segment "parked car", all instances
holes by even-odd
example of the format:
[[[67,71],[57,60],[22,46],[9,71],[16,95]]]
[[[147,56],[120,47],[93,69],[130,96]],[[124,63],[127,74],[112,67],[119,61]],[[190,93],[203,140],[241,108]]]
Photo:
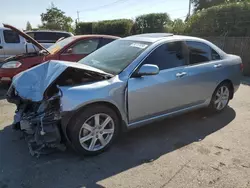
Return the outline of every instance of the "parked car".
[[[0,82],[11,82],[12,78],[17,74],[23,71],[42,63],[52,59],[57,60],[63,60],[76,62],[94,51],[99,48],[119,38],[114,36],[104,35],[82,35],[69,37],[65,39],[61,40],[53,45],[47,49],[45,48],[39,43],[28,35],[19,30],[14,27],[9,25],[4,26],[11,29],[23,37],[28,41],[29,41],[36,46],[40,50],[32,53],[26,53],[19,55],[10,57],[4,60],[4,61],[0,66]]]
[[[213,44],[205,40],[198,38],[158,33],[160,34],[145,34],[119,39],[103,47],[76,63],[64,62],[56,60],[42,64],[20,74],[15,77],[7,95],[8,101],[17,104],[17,109],[13,126],[20,129],[27,134],[32,153],[39,153],[46,148],[60,148],[62,140],[66,140],[79,152],[86,155],[95,155],[107,149],[113,142],[120,131],[134,128],[143,125],[171,116],[206,107],[215,112],[220,112],[225,109],[239,87],[242,69],[242,60],[239,56],[227,54]]]
[[[2,62],[7,58],[15,55],[27,53],[31,53],[36,51],[36,49],[34,45],[30,43],[26,43],[28,42],[21,36],[16,32],[8,28],[4,27],[0,27],[0,63]]]
[[[42,45],[43,47],[48,48],[55,43],[61,38],[67,38],[75,35],[71,34],[73,33],[60,31],[44,30],[38,30],[36,31],[26,31],[25,33],[32,37],[34,39]]]

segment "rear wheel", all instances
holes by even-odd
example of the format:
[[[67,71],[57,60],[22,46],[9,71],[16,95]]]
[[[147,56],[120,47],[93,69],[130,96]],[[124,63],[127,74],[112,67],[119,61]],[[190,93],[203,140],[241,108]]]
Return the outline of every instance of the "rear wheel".
[[[212,111],[217,112],[223,111],[227,106],[229,102],[230,98],[231,91],[230,86],[228,83],[221,83],[216,89],[212,97],[212,99],[209,106]]]
[[[113,141],[116,137],[119,131],[119,120],[115,112],[111,109],[105,106],[96,105],[87,108],[81,113],[76,116],[74,121],[69,126],[69,135],[73,145],[77,151],[85,155],[96,155],[104,151],[111,145]]]

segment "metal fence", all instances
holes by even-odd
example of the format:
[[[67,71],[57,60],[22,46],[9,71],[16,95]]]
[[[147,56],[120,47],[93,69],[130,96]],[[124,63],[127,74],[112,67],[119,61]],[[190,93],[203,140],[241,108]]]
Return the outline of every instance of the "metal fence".
[[[222,49],[227,53],[238,55],[241,57],[244,65],[244,75],[246,76],[250,76],[250,37],[203,37],[207,40],[210,41],[215,44]]]

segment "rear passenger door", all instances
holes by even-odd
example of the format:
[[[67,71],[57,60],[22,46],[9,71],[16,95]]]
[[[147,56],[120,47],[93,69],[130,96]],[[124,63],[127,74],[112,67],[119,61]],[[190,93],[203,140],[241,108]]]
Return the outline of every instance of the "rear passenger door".
[[[211,47],[205,43],[196,41],[186,41],[187,46],[189,50],[189,65],[185,69],[188,75],[187,79],[187,83],[189,87],[193,92],[190,99],[194,105],[197,104],[208,103],[219,81],[221,76],[222,62],[223,61],[218,53]]]
[[[60,56],[60,60],[71,61],[76,62],[88,55],[97,49],[99,45],[99,38],[94,38],[92,39],[85,39],[78,41],[69,47],[64,50]]]

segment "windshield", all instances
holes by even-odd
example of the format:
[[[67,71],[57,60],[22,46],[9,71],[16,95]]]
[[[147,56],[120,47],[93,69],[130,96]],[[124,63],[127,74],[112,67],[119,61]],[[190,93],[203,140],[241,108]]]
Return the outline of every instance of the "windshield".
[[[62,49],[62,48],[70,43],[74,40],[74,37],[71,37],[64,39],[54,44],[47,49],[51,54],[53,54],[57,52]]]
[[[117,40],[108,44],[96,51],[92,53],[78,62],[84,64],[97,68],[106,72],[114,75],[118,74],[122,71],[136,58],[152,43],[146,42],[137,41],[121,40]]]

